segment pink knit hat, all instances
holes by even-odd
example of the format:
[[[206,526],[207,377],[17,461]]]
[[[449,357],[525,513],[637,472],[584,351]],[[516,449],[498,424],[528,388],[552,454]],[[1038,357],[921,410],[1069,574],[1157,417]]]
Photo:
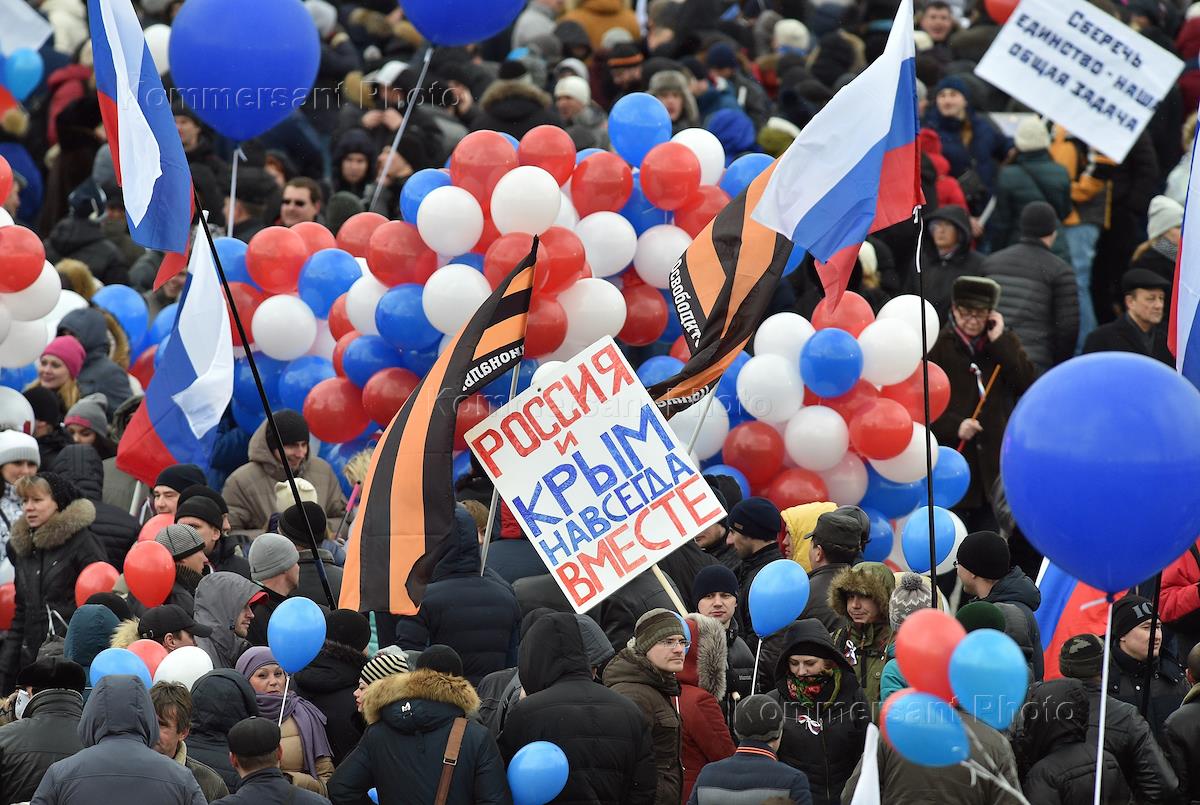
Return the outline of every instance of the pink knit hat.
[[[72,378],[76,378],[83,367],[86,356],[86,351],[79,341],[75,337],[68,335],[54,337],[41,354],[55,357],[63,362]]]

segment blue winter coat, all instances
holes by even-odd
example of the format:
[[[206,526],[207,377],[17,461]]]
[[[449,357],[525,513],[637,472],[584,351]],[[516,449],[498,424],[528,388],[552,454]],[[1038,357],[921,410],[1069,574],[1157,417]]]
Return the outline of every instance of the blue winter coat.
[[[938,111],[935,104],[931,104],[923,125],[936,131],[942,143],[942,152],[949,162],[951,175],[957,178],[969,169],[974,168],[990,192],[995,192],[998,169],[1011,146],[1011,141],[984,116],[969,109],[967,115],[971,132],[970,144],[964,143],[963,136],[964,121],[943,116]]]

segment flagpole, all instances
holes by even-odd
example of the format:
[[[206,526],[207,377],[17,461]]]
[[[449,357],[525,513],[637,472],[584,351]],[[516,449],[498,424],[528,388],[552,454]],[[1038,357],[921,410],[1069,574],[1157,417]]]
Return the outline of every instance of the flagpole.
[[[397,130],[384,163],[377,176],[375,188],[369,209],[373,210],[379,199],[383,188],[383,178],[387,175],[411,117],[413,109],[419,101],[421,92],[430,64],[433,52],[433,48],[431,44],[426,50],[416,86],[416,98],[407,98],[406,107],[400,125]]]
[[[234,149],[232,156],[231,179],[228,208],[228,214],[226,224],[228,237],[232,238],[235,226],[235,218],[236,192],[238,180],[238,163],[247,159],[239,144]],[[195,204],[200,205],[198,197]],[[196,209],[203,209],[198,205]]]
[[[920,205],[914,208],[914,221],[918,227],[915,262],[918,278],[918,292],[920,299],[920,330],[922,349],[921,363],[923,383],[922,387],[924,426],[927,508],[930,562],[931,602],[933,608],[938,608],[937,566],[938,562],[936,546],[933,480],[932,478],[933,455],[930,415],[931,409],[929,385],[927,321],[924,275],[921,264],[923,241],[923,224]]]
[[[271,435],[282,451],[283,441],[268,400],[263,383],[250,346],[251,340],[244,327],[233,295],[212,236],[204,219],[202,202],[193,186],[196,208],[200,218],[200,227],[207,241],[228,305],[229,310],[238,333],[252,374]],[[323,563],[319,557],[317,540],[307,516],[303,516],[303,520],[321,584],[331,610],[337,608]],[[289,462],[280,454],[281,463],[296,506],[303,512],[302,500]]]

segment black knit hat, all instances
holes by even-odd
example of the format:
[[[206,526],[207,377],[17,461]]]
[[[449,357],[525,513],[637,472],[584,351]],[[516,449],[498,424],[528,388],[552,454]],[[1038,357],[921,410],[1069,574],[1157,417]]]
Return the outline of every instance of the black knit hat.
[[[193,517],[219,530],[223,525],[224,515],[214,500],[202,495],[193,495],[177,505],[175,516],[176,524],[184,517]]]
[[[291,409],[283,409],[272,413],[283,445],[305,442],[309,442],[310,436],[308,426],[301,414]],[[266,438],[268,446],[272,451],[278,451],[279,445],[275,441],[273,432],[268,423],[266,430]]]
[[[39,472],[36,477],[45,481],[50,488],[51,496],[60,512],[72,502],[83,497],[76,486],[68,479],[56,473],[50,472]]]
[[[327,525],[326,515],[319,504],[309,501],[303,501],[302,508],[293,505],[283,512],[280,518],[278,527],[281,534],[301,546],[309,546],[309,532],[305,525],[306,516],[314,537],[319,541],[324,538]]]
[[[194,485],[204,485],[206,481],[203,470],[196,464],[176,464],[166,468],[160,472],[153,486],[166,486],[180,493]]]
[[[998,580],[1006,576],[1012,566],[1008,542],[993,531],[982,531],[967,535],[961,543],[957,553],[957,563],[968,571],[988,580]]]
[[[32,687],[35,693],[42,690],[57,689],[73,690],[82,693],[86,686],[86,677],[83,667],[72,661],[59,657],[44,657],[20,670],[16,679],[16,685],[21,688]]]
[[[714,564],[702,568],[694,578],[692,586],[693,608],[697,607],[700,601],[709,594],[720,592],[731,594],[735,597],[739,595],[739,583],[734,573],[726,566],[722,564]]]
[[[778,507],[765,497],[751,497],[742,500],[729,511],[728,526],[750,538],[762,541],[774,541],[784,526]]]
[[[1019,221],[1021,234],[1026,237],[1042,238],[1054,234],[1057,230],[1059,221],[1057,213],[1051,205],[1044,201],[1037,201],[1027,204],[1021,211]]]
[[[1093,634],[1080,634],[1069,638],[1062,645],[1059,656],[1059,671],[1065,677],[1087,680],[1102,676],[1104,646],[1101,638]]]
[[[1120,639],[1142,623],[1151,620],[1153,612],[1153,605],[1151,601],[1143,597],[1134,595],[1128,595],[1117,601],[1113,608],[1113,639]]]
[[[451,647],[435,643],[422,651],[416,662],[416,668],[429,670],[453,676],[463,676],[463,665],[460,655]]]
[[[42,386],[34,386],[23,393],[33,411],[35,420],[50,423],[56,426],[60,424],[64,414],[59,397],[54,391]]]
[[[734,729],[740,740],[752,740],[768,743],[780,737],[783,729],[783,712],[778,702],[768,695],[756,694],[747,698],[736,706],[734,718]]]
[[[365,649],[370,641],[371,633],[370,624],[366,617],[357,611],[346,609],[339,609],[329,612],[326,616],[326,640],[348,646],[358,651]]]
[[[228,505],[220,493],[204,484],[194,484],[181,491],[177,506],[182,506],[188,499],[198,496],[204,497],[214,502],[223,514],[228,514],[229,510]]]

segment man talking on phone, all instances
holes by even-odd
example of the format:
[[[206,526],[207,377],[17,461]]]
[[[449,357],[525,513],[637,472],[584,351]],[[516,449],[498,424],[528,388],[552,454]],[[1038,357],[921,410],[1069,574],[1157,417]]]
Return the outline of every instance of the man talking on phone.
[[[953,284],[950,320],[941,331],[928,357],[945,371],[950,383],[950,399],[947,409],[931,425],[939,444],[954,447],[963,442],[961,450],[971,470],[971,483],[963,498],[954,508],[970,532],[996,529],[992,493],[1000,468],[1000,448],[1006,424],[1020,397],[1033,382],[1036,373],[1017,335],[1005,326],[1005,317],[997,309],[1001,294],[1000,285],[992,279],[965,275]],[[1000,370],[984,400],[984,392],[997,365]]]

